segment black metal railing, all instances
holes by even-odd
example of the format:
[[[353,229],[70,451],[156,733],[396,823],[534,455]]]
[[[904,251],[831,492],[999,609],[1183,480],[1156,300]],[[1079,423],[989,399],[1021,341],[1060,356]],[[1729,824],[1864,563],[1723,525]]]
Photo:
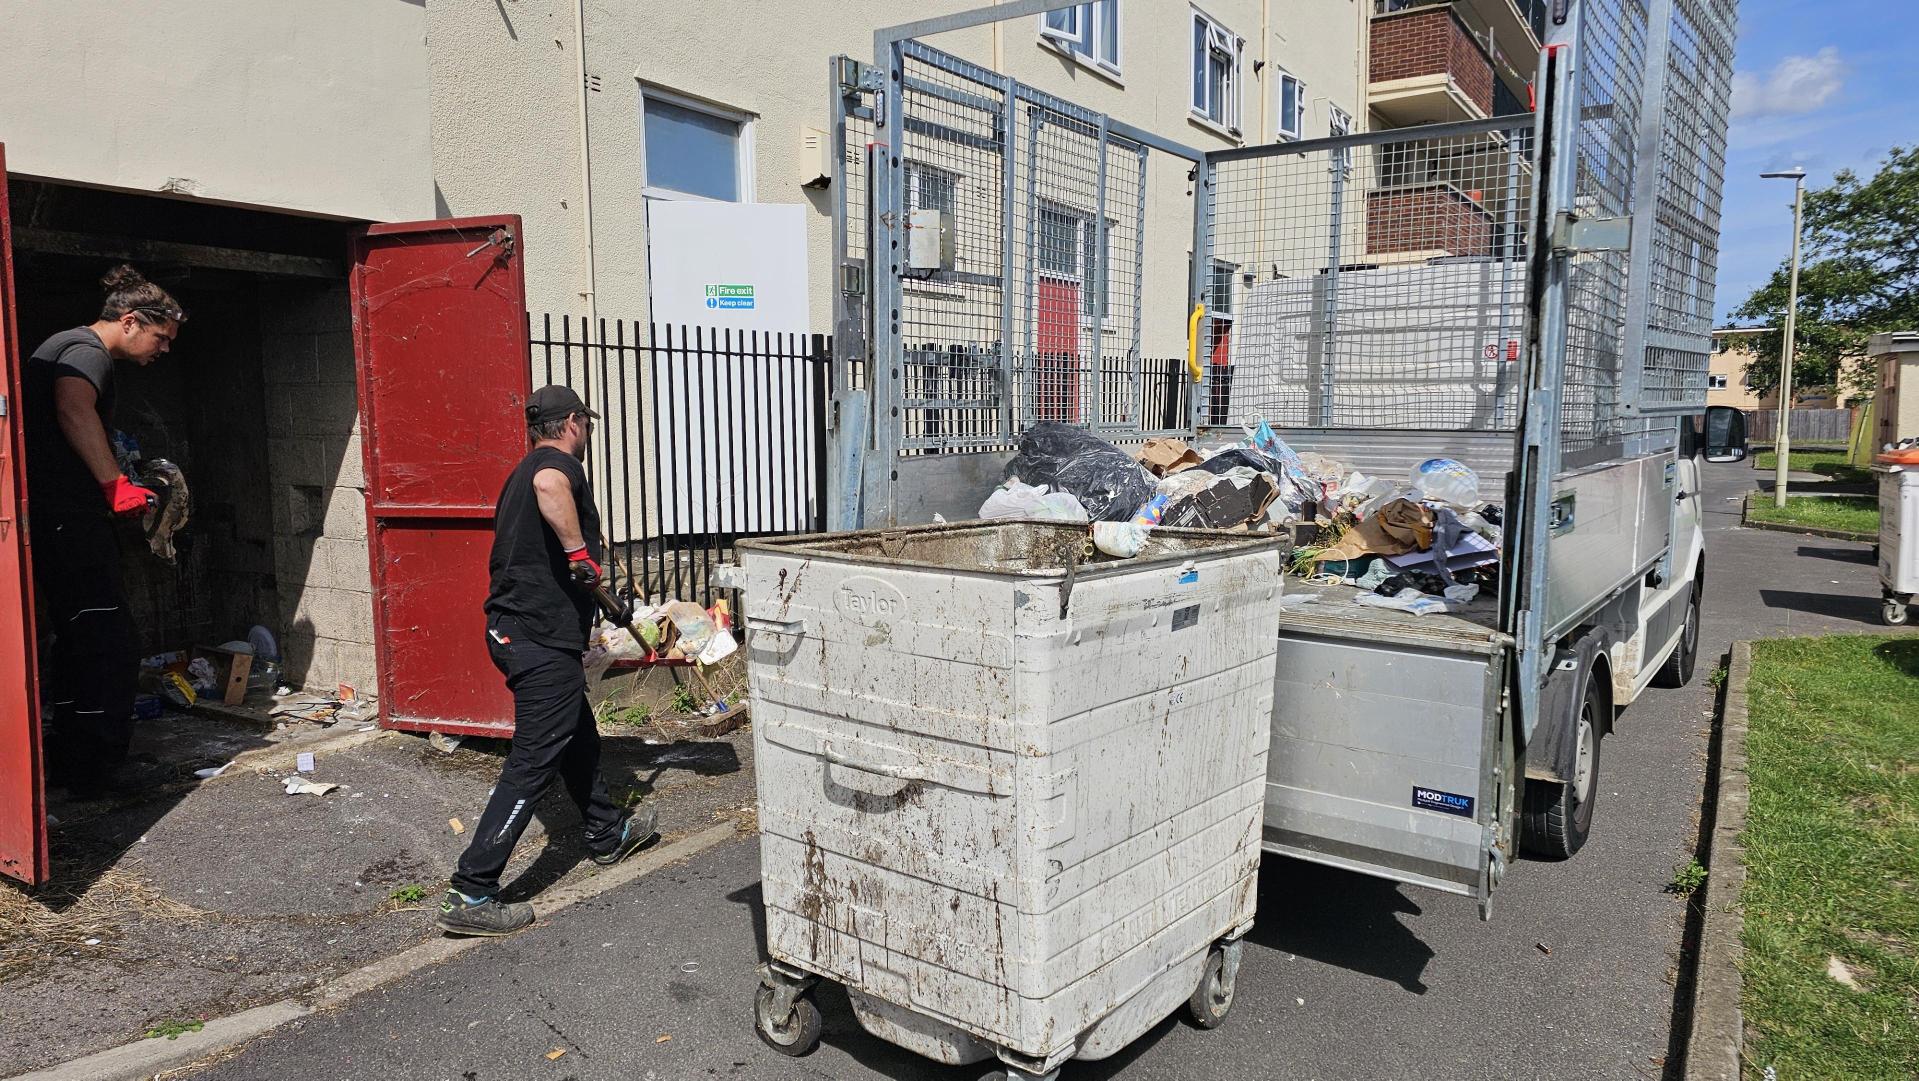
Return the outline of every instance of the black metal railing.
[[[724,593],[713,582],[713,569],[731,560],[734,542],[746,538],[823,530],[830,339],[822,335],[766,333],[600,319],[592,325],[578,317],[542,315],[529,320],[533,382],[567,384],[600,416],[588,447],[587,464],[609,549],[609,572],[615,589],[650,602],[679,598],[707,605]]]

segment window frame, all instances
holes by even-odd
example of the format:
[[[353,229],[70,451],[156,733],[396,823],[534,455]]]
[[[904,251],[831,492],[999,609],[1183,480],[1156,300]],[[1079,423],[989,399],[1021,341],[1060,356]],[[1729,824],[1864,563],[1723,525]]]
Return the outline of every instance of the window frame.
[[[1192,92],[1189,96],[1189,116],[1193,121],[1237,140],[1243,136],[1242,114],[1245,38],[1232,31],[1221,21],[1193,4],[1190,8],[1189,25],[1193,30]],[[1223,53],[1226,61],[1223,97],[1218,119],[1212,115],[1213,59]],[[1198,38],[1203,27],[1205,34],[1205,70],[1201,71],[1201,46]],[[1200,100],[1202,86],[1206,92],[1206,102]],[[1221,45],[1220,41],[1228,41],[1231,45]]]
[[[1036,274],[1061,282],[1071,282],[1077,286],[1080,298],[1078,316],[1081,329],[1089,332],[1094,325],[1094,310],[1089,300],[1103,299],[1109,318],[1102,331],[1107,334],[1116,333],[1116,328],[1110,321],[1114,287],[1112,268],[1114,239],[1119,220],[1109,217],[1103,234],[1104,251],[1098,250],[1101,236],[1096,224],[1097,217],[1093,211],[1043,197],[1038,202],[1037,215],[1054,215],[1071,220],[1072,239],[1069,248],[1074,269],[1070,271],[1051,269],[1044,265],[1042,257],[1049,249],[1036,231],[1034,258]],[[1087,264],[1088,253],[1104,261],[1105,269],[1105,297],[1096,299],[1092,294],[1097,276]]]
[[[1044,47],[1068,57],[1102,75],[1118,79],[1124,72],[1124,21],[1120,14],[1120,0],[1083,0],[1074,6],[1043,13],[1038,16],[1039,42]],[[1110,60],[1099,54],[1107,16],[1111,18],[1113,25],[1112,37],[1114,54]],[[1053,26],[1049,20],[1060,15],[1071,16],[1073,29]]]
[[[1727,374],[1708,373],[1707,390],[1725,390],[1730,389],[1730,378]]]
[[[1305,121],[1307,111],[1306,96],[1307,84],[1301,79],[1282,68],[1276,68],[1275,84],[1277,123],[1275,133],[1275,142],[1298,141],[1304,139]],[[1294,108],[1290,117],[1291,125],[1286,124],[1289,118],[1285,105],[1285,90],[1288,83],[1294,87]]]
[[[642,155],[642,198],[713,202],[753,202],[756,192],[754,133],[757,118],[750,113],[693,97],[665,88],[642,82],[640,86],[639,115]],[[649,157],[645,127],[648,100],[657,100],[676,107],[736,124],[739,130],[735,140],[735,197],[728,200],[653,184],[650,179],[651,169],[645,164]]]

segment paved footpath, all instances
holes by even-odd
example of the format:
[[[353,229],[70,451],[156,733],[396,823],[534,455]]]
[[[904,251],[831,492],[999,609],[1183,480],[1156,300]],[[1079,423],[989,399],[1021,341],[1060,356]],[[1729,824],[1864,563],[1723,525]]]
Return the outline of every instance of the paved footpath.
[[[1522,862],[1512,869],[1485,924],[1471,902],[1268,856],[1262,871],[1259,912],[1232,1017],[1212,1033],[1169,1019],[1116,1059],[1068,1066],[1064,1081],[1313,1078],[1661,1077],[1666,1072],[1685,905],[1661,889],[1693,850],[1713,695],[1707,679],[1735,637],[1878,630],[1876,576],[1866,546],[1738,528],[1738,496],[1754,485],[1749,467],[1710,466],[1708,500],[1708,592],[1699,672],[1688,689],[1651,691],[1622,716],[1603,749],[1594,840],[1570,863]],[[837,991],[821,993],[827,1033],[821,1049],[802,1060],[781,1059],[756,1041],[749,1010],[759,952],[757,844],[746,838],[567,910],[532,930],[399,981],[336,1012],[293,1025],[195,1076],[211,1079],[493,1079],[878,1078],[970,1081],[990,1075],[990,1067],[940,1068],[863,1034]]]

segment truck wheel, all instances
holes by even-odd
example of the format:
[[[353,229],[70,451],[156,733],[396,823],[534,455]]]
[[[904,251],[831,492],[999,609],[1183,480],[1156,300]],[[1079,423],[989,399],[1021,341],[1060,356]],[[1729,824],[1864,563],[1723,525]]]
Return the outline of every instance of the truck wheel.
[[[1654,685],[1666,688],[1684,687],[1691,680],[1696,664],[1700,626],[1701,584],[1696,581],[1689,594],[1684,625],[1679,643],[1652,680]]]
[[[1549,859],[1567,859],[1576,853],[1588,839],[1597,792],[1597,780],[1606,701],[1596,672],[1589,673],[1577,720],[1576,751],[1571,779],[1561,782],[1528,779],[1523,815],[1522,844],[1527,853]]]

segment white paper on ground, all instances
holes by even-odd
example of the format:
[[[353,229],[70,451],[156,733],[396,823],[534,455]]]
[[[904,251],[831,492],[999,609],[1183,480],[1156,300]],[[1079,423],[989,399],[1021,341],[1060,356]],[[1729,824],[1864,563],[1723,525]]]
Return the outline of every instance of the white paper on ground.
[[[1400,610],[1422,615],[1451,612],[1458,604],[1446,598],[1428,595],[1417,589],[1408,587],[1391,598],[1370,593],[1360,594],[1354,598],[1354,603],[1366,606]]]

